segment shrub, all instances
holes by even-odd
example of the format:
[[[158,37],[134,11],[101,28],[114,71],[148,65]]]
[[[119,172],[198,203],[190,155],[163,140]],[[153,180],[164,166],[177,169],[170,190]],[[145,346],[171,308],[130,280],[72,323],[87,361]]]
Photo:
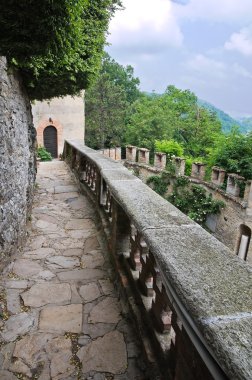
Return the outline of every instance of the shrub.
[[[52,160],[52,156],[51,155],[45,148],[46,147],[40,146],[39,146],[37,150],[37,155],[41,160],[42,161],[50,161]]]

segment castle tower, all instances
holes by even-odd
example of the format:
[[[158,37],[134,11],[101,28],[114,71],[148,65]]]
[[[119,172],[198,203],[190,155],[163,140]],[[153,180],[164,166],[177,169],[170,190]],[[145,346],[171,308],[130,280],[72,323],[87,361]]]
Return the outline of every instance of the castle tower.
[[[64,140],[67,139],[76,139],[84,141],[85,120],[84,113],[84,92],[80,96],[76,97],[68,96],[61,98],[55,98],[49,101],[36,101],[32,108],[34,125],[37,131],[37,139],[38,145],[44,146],[52,155],[52,157],[57,158],[63,152]]]

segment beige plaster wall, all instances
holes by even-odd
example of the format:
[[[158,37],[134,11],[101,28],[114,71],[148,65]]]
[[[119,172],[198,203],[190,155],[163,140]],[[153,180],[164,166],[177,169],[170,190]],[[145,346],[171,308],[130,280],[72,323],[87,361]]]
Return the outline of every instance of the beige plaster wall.
[[[85,122],[84,111],[84,92],[78,97],[67,96],[63,98],[55,98],[49,101],[40,102],[36,101],[32,108],[34,124],[38,132],[38,144],[43,145],[43,129],[49,125],[54,125],[57,129],[59,134],[58,137],[58,154],[62,153],[65,139],[77,139],[84,141]],[[51,117],[52,122],[48,121]]]

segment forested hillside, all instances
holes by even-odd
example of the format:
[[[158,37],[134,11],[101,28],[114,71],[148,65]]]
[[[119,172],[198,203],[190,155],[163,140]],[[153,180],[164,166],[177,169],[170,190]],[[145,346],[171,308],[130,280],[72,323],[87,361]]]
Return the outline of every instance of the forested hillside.
[[[210,103],[200,99],[198,99],[198,101],[199,105],[207,109],[212,112],[215,112],[222,125],[222,130],[225,134],[231,131],[232,127],[237,126],[238,126],[241,133],[247,133],[251,131],[252,129],[252,117],[235,119],[220,109],[216,107]]]

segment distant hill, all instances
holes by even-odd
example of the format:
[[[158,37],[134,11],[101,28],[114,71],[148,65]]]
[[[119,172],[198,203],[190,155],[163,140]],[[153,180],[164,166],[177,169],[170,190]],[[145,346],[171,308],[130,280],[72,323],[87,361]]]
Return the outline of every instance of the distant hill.
[[[252,117],[235,119],[218,108],[212,105],[212,104],[200,99],[198,99],[198,104],[203,107],[206,108],[211,111],[216,113],[220,121],[221,121],[222,127],[223,132],[228,133],[231,129],[234,126],[238,126],[242,134],[243,133],[247,133],[251,131],[252,131]]]
[[[252,116],[250,117],[244,117],[237,119],[232,118],[232,117],[220,109],[216,107],[210,103],[201,99],[198,99],[198,104],[212,112],[215,112],[221,123],[223,132],[227,133],[231,130],[233,126],[238,126],[241,133],[247,133],[252,131]],[[161,96],[161,94],[153,92],[143,92],[148,96],[153,97],[157,96]]]

